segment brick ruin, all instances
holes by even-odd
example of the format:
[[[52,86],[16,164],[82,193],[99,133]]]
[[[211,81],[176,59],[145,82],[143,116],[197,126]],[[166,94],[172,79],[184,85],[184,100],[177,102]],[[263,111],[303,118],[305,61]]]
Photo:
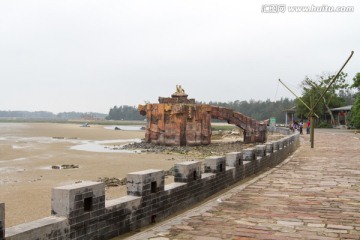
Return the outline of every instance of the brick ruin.
[[[239,112],[235,112],[231,109],[205,104],[197,104],[194,99],[188,99],[188,96],[180,86],[177,86],[177,91],[169,98],[159,97],[159,103],[151,103],[144,105],[139,105],[138,109],[141,115],[146,116],[147,122],[145,137],[146,142],[162,145],[194,146],[201,145],[207,145],[211,143],[211,119],[227,120],[228,124],[233,124],[244,130],[244,143],[255,142],[266,142],[267,134],[267,121],[260,122],[246,116]]]

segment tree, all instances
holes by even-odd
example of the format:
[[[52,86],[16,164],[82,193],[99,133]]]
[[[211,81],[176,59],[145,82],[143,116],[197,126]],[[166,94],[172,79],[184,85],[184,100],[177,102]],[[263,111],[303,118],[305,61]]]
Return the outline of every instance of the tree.
[[[124,105],[117,107],[118,106],[114,106],[113,108],[110,108],[108,116],[105,118],[108,120],[143,120],[144,118],[144,117],[140,115],[140,114],[135,106],[131,106]]]
[[[340,95],[340,94],[345,92],[349,85],[346,81],[347,74],[342,72],[337,79],[323,96],[322,99],[318,99],[326,89],[335,76],[335,75],[326,74],[319,76],[317,80],[310,79],[309,77],[306,77],[304,81],[302,81],[301,85],[303,92],[302,100],[310,107],[318,101],[320,101],[314,110],[317,115],[323,115],[325,111],[330,115],[331,120],[331,124],[334,125],[335,121],[334,117],[330,109],[332,108],[339,107],[344,105],[345,101]],[[309,111],[298,99],[296,102],[297,110],[298,115],[308,115]]]
[[[353,125],[356,128],[360,128],[360,73],[357,73],[353,79],[354,82],[351,87],[353,88],[357,88],[358,91],[356,95],[354,104],[352,108],[351,113],[350,121]]]
[[[238,100],[226,102],[209,102],[210,105],[214,105],[229,108],[237,112],[240,112],[245,115],[253,118],[259,120],[269,119],[271,117],[275,117],[277,122],[285,122],[285,115],[284,110],[293,107],[294,103],[294,100],[290,100],[287,98],[284,99],[282,98],[274,102],[273,102],[268,99],[266,101],[256,100],[252,99],[248,101],[240,101]]]

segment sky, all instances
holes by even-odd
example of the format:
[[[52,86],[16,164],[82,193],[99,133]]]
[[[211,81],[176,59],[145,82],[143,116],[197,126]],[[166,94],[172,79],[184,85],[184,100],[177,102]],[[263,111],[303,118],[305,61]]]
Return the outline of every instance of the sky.
[[[170,97],[179,83],[190,98],[205,102],[211,101],[276,100],[295,97],[278,82],[279,78],[297,94],[301,95],[300,82],[307,76],[316,79],[319,75],[338,71],[353,50],[355,54],[343,71],[348,73],[348,83],[360,69],[360,1],[339,0],[333,1],[258,0],[254,1],[224,0],[106,0],[0,0],[0,110],[50,111],[55,113],[69,111],[108,113],[109,109],[116,105],[128,105],[135,106],[149,102],[158,103],[158,97]],[[319,6],[323,5],[332,7],[343,6],[353,6],[354,12],[290,12],[290,6]],[[285,6],[282,12],[270,13],[280,5]]]

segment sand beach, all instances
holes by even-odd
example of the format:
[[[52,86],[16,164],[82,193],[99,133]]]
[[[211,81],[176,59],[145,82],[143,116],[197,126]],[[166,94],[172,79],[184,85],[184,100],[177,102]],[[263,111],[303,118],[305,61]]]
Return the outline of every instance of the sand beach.
[[[127,173],[149,169],[159,169],[168,170],[177,162],[190,160],[190,157],[179,154],[151,153],[137,153],[130,151],[112,150],[112,148],[118,149],[118,146],[135,141],[140,141],[144,136],[144,130],[125,130],[115,131],[112,127],[100,125],[92,125],[88,127],[80,127],[81,124],[39,123],[0,123],[0,202],[5,202],[6,214],[6,227],[12,226],[49,216],[51,211],[51,188],[74,183],[80,181],[96,181],[100,178],[108,177],[125,178]],[[107,188],[106,193],[106,198],[111,199],[126,195],[126,186]],[[79,168],[69,169],[52,169],[52,166],[65,165],[77,165]],[[167,184],[174,180],[170,176],[165,179]]]
[[[167,171],[173,167],[175,163],[185,161],[198,160],[203,161],[206,156],[215,155],[223,155],[228,152],[239,151],[244,148],[251,147],[255,144],[243,144],[241,135],[213,133],[211,145],[197,147],[170,147],[150,146],[150,149],[142,151],[137,148],[130,148],[122,149],[121,146],[131,143],[142,145],[141,140],[145,134],[145,130],[140,130],[141,126],[117,126],[122,130],[115,130],[115,126],[101,125],[91,125],[83,128],[80,124],[49,123],[0,123],[0,202],[5,202],[5,223],[8,227],[50,216],[51,212],[51,188],[71,184],[82,181],[97,181],[101,178],[111,178],[124,179],[128,173],[150,169],[159,169]],[[106,199],[110,200],[126,195],[126,185],[106,188]],[[280,135],[268,134],[268,141],[283,137]],[[173,177],[169,174],[165,179],[165,184],[173,183]],[[74,166],[76,168],[62,169],[62,165]]]

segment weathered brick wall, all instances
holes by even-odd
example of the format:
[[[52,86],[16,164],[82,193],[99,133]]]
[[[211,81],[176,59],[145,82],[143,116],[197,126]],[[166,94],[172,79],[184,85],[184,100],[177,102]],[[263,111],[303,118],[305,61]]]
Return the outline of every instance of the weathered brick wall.
[[[155,169],[139,172],[129,173],[127,185],[129,195],[105,202],[105,187],[103,183],[93,182],[85,182],[62,187],[54,188],[52,194],[52,212],[53,216],[29,223],[6,229],[6,239],[78,239],[109,239],[161,220],[178,211],[188,207],[218,192],[242,179],[267,168],[277,165],[299,146],[299,135],[295,134],[265,145],[257,145],[256,147],[239,152],[230,153],[225,156],[212,157],[205,159],[204,173],[200,174],[200,162],[194,161],[175,164],[175,182],[164,186],[164,171]],[[0,203],[0,214],[2,205]]]
[[[243,129],[244,143],[254,142],[258,142],[262,143],[266,142],[267,136],[267,121],[260,122],[246,116],[239,112],[235,112],[231,109],[205,104],[196,104],[194,99],[188,99],[186,94],[173,94],[171,98],[165,98],[159,97],[159,103],[147,104],[138,106],[138,110],[141,115],[146,115],[147,123],[145,134],[145,141],[151,143],[162,145],[194,146],[199,145],[206,145],[211,143],[211,118],[226,120],[228,123],[233,124]]]
[[[210,143],[211,133],[211,106],[204,104],[178,104],[160,103],[158,104],[148,104],[145,106],[139,106],[139,110],[141,114],[146,114],[147,122],[145,137],[145,141],[151,143],[163,145],[186,145],[190,146],[201,145],[206,145]]]

